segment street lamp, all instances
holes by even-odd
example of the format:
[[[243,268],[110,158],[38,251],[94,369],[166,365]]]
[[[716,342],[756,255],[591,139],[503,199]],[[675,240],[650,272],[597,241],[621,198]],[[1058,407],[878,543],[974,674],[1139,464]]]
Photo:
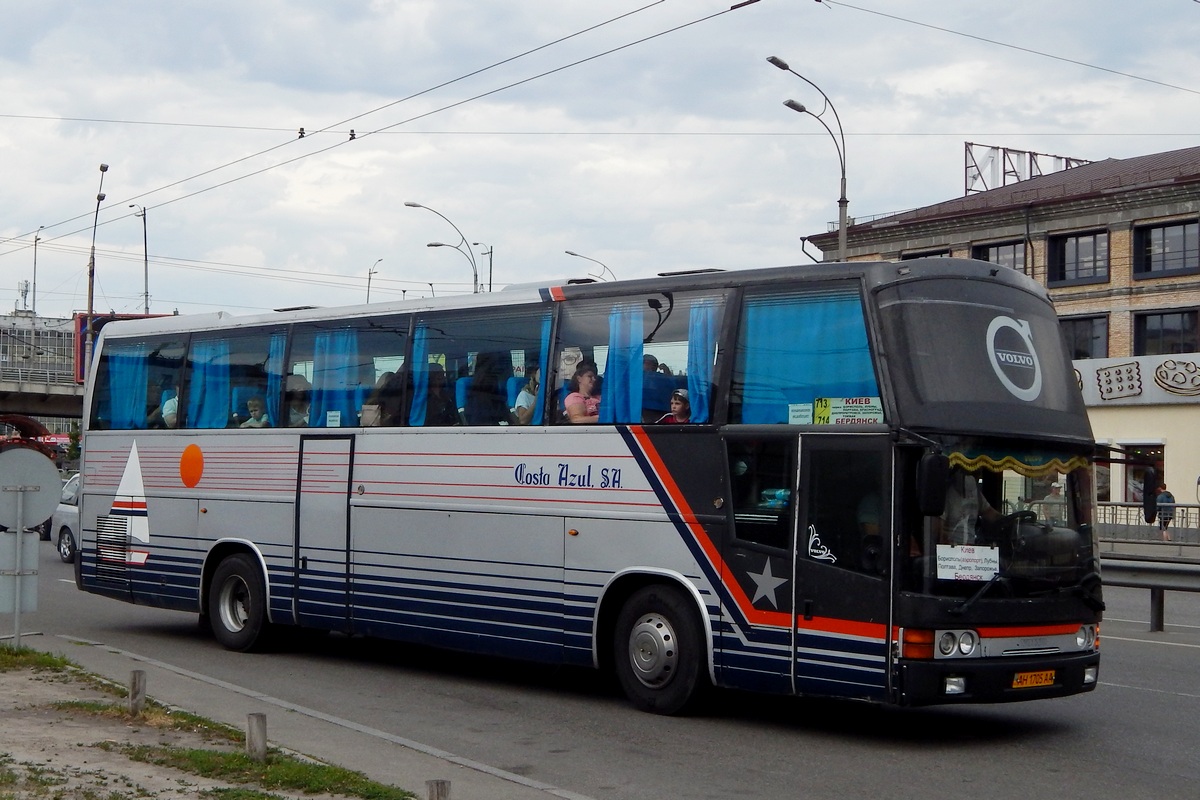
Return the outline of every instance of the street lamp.
[[[489,293],[492,292],[493,260],[494,247],[480,242],[474,242],[473,245],[485,247],[489,248],[479,254],[488,256],[488,289]]]
[[[131,203],[128,207],[140,209],[135,213],[135,217],[141,217],[143,224],[144,260],[144,313],[148,315],[149,311],[148,276],[148,256],[147,223],[146,207]]]
[[[407,207],[420,208],[430,211],[440,217],[449,224],[460,235],[460,243],[456,245],[432,244],[427,246],[450,246],[460,250],[468,259],[471,264],[473,272],[473,293],[479,293],[479,288],[478,267],[473,254],[468,246],[466,237],[454,223],[442,214],[434,209],[415,202],[407,201],[403,204]]]
[[[434,284],[432,282],[428,283],[428,284],[431,290],[431,296],[436,298],[436,294],[434,288]]]
[[[371,277],[378,272],[374,268],[384,259],[380,258],[371,267],[368,272],[366,300],[369,305],[370,297]]]
[[[88,272],[88,287],[87,310],[85,321],[85,361],[83,371],[85,377],[89,376],[94,346],[94,331],[93,327],[94,307],[95,259],[95,246],[96,230],[98,223],[98,214],[101,202],[106,198],[102,190],[104,177],[109,165],[102,163],[99,166],[100,175],[99,188],[96,198],[96,205],[94,217]]]
[[[45,227],[40,225],[38,231],[35,235],[33,246],[33,270],[32,293],[32,313],[36,319],[36,298],[37,276],[37,250],[41,232]]]
[[[592,277],[601,278],[606,270],[610,276],[611,275],[613,280],[618,280],[614,273],[602,262],[590,257],[582,255],[572,251],[568,250],[564,252],[568,255],[591,261],[599,265],[602,269],[601,273]]]
[[[827,131],[833,140],[838,153],[841,175],[839,205],[839,218],[838,261],[844,261],[846,257],[847,243],[847,213],[848,201],[846,195],[846,152],[843,126],[835,107],[823,90],[810,80],[791,69],[787,63],[774,56],[766,58],[769,63],[802,79],[820,93],[826,105],[819,114],[815,114],[801,104],[791,99],[784,102],[785,106],[799,113],[806,113],[818,120]],[[822,118],[826,109],[832,111],[838,130],[836,134]]]
[[[469,249],[459,246],[441,242],[431,242],[426,245],[431,248],[442,247],[447,247],[455,250],[463,254],[468,260],[475,272],[475,282],[473,288],[473,293],[478,293],[479,289],[478,280],[478,275],[474,259]]]

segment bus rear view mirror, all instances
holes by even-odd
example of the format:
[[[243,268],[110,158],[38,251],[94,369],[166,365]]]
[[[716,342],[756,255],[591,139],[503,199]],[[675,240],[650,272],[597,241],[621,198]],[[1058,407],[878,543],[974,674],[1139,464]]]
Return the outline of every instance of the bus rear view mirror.
[[[1157,513],[1157,499],[1158,477],[1155,469],[1148,467],[1144,470],[1144,475],[1142,491],[1142,502],[1144,518],[1147,523],[1151,523],[1155,520]]]
[[[948,457],[942,454],[928,453],[922,456],[918,465],[917,484],[918,505],[922,516],[941,516],[945,509],[946,491],[949,479],[950,466]]]

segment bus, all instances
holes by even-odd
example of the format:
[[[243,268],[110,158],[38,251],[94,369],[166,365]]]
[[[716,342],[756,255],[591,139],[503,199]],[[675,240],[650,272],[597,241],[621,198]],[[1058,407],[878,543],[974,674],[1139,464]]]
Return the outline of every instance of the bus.
[[[1089,692],[1097,686],[1102,596],[1095,529],[1094,442],[1078,384],[1047,291],[1019,271],[979,261],[940,258],[669,274],[630,281],[515,287],[493,293],[237,317],[223,313],[115,322],[102,331],[86,389],[81,519],[75,580],[81,590],[133,603],[196,612],[224,648],[249,652],[285,625],[417,643],[459,652],[611,670],[636,708],[666,714],[684,711],[710,687],[862,700],[904,706],[1032,700]],[[588,371],[600,405],[590,424],[569,424]]]

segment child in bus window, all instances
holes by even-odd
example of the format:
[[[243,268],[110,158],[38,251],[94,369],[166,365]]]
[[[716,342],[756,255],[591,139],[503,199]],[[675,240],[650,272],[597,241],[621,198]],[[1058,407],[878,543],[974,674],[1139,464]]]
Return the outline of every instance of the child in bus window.
[[[687,389],[680,388],[675,390],[670,397],[670,411],[662,416],[657,420],[657,424],[683,424],[690,421],[690,403]]]
[[[246,402],[249,418],[240,424],[240,428],[258,428],[269,427],[268,419],[266,415],[265,402],[261,396],[256,395],[249,398]]]

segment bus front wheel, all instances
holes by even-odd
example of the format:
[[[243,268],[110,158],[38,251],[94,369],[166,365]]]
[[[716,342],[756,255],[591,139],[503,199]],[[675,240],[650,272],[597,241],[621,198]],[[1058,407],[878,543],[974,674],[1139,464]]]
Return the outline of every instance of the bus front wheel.
[[[684,711],[690,706],[706,683],[703,664],[703,630],[694,607],[680,590],[663,584],[643,588],[634,593],[624,605],[617,620],[614,637],[615,670],[625,694],[641,710],[662,714],[675,714]]]
[[[208,598],[208,616],[213,633],[218,642],[227,649],[245,652],[253,649],[261,642],[267,627],[265,587],[261,572],[252,556],[242,553],[225,558],[219,565],[214,575]]]

